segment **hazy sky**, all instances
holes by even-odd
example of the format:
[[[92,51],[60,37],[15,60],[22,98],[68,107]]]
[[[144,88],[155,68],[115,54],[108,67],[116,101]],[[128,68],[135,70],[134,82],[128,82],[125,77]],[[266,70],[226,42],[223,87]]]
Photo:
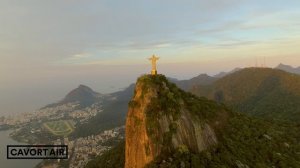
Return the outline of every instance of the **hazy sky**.
[[[109,0],[105,1],[95,0],[0,0],[0,113],[12,113],[32,110],[62,98],[67,92],[81,84],[85,84],[100,92],[106,93],[125,87],[136,79],[140,74],[147,73],[150,69],[150,65],[147,59],[154,53],[161,57],[158,67],[160,72],[172,77],[187,78],[203,73],[213,74],[223,70],[228,70],[238,67],[254,66],[256,61],[262,64],[265,57],[268,66],[274,67],[280,62],[300,67],[300,0],[294,0],[162,0],[135,0],[117,1]]]

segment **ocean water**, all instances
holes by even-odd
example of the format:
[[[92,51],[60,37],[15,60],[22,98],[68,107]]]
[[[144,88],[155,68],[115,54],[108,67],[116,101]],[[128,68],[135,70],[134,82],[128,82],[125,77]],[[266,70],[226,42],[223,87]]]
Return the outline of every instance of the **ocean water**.
[[[11,130],[5,131],[0,131],[0,167],[3,168],[34,168],[38,163],[42,161],[43,160],[38,160],[34,159],[30,160],[11,160],[7,159],[7,145],[18,145],[23,144],[25,143],[20,143],[16,141],[15,141],[9,137],[9,133],[13,132]]]

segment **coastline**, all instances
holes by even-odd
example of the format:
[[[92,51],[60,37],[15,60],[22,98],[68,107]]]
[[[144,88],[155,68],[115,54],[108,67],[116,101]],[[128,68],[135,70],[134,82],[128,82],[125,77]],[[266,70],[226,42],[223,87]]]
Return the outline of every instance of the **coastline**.
[[[28,143],[26,143],[17,141],[10,136],[10,135],[13,131],[13,129],[8,129],[6,130],[1,130],[0,133],[0,144],[1,142],[0,151],[0,159],[1,167],[5,167],[22,168],[34,168],[43,160],[38,159],[24,160],[25,159],[19,160],[8,160],[6,155],[7,151],[6,146],[9,145],[23,145]]]

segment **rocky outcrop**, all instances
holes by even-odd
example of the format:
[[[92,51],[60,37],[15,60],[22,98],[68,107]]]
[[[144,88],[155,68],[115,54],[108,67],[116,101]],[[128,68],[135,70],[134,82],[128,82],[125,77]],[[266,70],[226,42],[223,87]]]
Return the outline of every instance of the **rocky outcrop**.
[[[125,168],[142,168],[155,159],[159,155],[164,152],[174,150],[181,147],[184,147],[193,152],[199,152],[208,148],[208,147],[217,143],[217,137],[214,130],[214,124],[208,119],[201,118],[201,115],[190,110],[186,97],[184,92],[179,89],[174,85],[169,83],[164,76],[159,75],[155,76],[146,75],[139,78],[136,84],[134,96],[130,102],[126,122],[126,135],[125,158]],[[188,99],[193,99],[193,97],[189,97]]]
[[[126,157],[125,166],[127,168],[131,168],[144,167],[144,165],[152,161],[155,155],[153,150],[149,147],[150,143],[150,139],[147,134],[146,127],[146,119],[145,108],[149,105],[150,101],[150,97],[155,97],[154,92],[148,92],[146,97],[149,97],[148,99],[146,98],[142,99],[142,83],[137,83],[135,90],[135,94],[132,102],[138,102],[142,105],[138,107],[129,107],[126,122],[126,134],[125,159]]]

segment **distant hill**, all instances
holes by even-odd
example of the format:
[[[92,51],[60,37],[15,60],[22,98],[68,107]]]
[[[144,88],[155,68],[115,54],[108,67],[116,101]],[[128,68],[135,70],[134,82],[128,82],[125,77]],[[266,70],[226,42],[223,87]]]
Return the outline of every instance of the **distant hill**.
[[[173,78],[169,78],[170,81],[174,83],[180,88],[187,91],[188,90],[190,90],[193,86],[198,85],[208,85],[212,83],[218,79],[213,77],[206,75],[208,74],[201,74],[197,76],[188,80],[178,80]]]
[[[298,75],[279,70],[267,68],[246,68],[224,77],[220,79],[208,86],[197,86],[192,89],[191,92],[199,96],[203,96],[231,106],[236,110],[253,115],[275,119],[283,119],[287,120],[300,121],[300,76]]]
[[[110,94],[112,97],[116,97],[118,101],[126,101],[130,100],[133,95],[134,87],[135,89],[135,84],[132,84],[130,85],[126,88],[124,90],[115,92]]]
[[[287,72],[298,74],[300,74],[300,66],[296,68],[293,67],[289,65],[280,64],[276,67],[274,68],[277,69],[283,70]]]
[[[197,76],[190,79],[184,80],[179,80],[175,78],[170,78],[169,76],[168,80],[175,84],[180,88],[186,91],[187,91],[191,90],[194,86],[201,85],[206,86],[204,85],[209,85],[213,83],[220,78],[238,71],[242,69],[240,68],[236,68],[231,71],[227,72],[221,72],[217,74],[214,76],[210,76],[206,74],[201,74]]]
[[[88,105],[93,103],[102,95],[98,93],[97,93],[87,86],[83,85],[79,85],[78,88],[77,88],[73,90],[69,93],[66,96],[61,102],[62,103],[77,102],[75,101],[80,102]]]
[[[120,91],[107,95],[105,95],[103,102],[103,112],[99,113],[94,117],[90,119],[85,123],[77,126],[74,133],[71,135],[74,137],[83,137],[98,133],[108,129],[111,129],[115,127],[124,125],[128,107],[128,103],[132,97],[134,92],[134,87],[136,86],[132,84],[128,87],[122,91]]]
[[[94,91],[89,87],[84,85],[79,85],[77,88],[69,92],[65,97],[65,98],[57,103],[50,104],[44,107],[44,108],[57,106],[69,103],[77,103],[83,108],[91,105],[97,102],[103,98],[103,95]]]
[[[242,69],[243,68],[236,68],[231,71],[227,72],[221,72],[217,74],[214,76],[212,77],[216,78],[220,78],[225,77],[225,76],[233,73],[238,71]]]

